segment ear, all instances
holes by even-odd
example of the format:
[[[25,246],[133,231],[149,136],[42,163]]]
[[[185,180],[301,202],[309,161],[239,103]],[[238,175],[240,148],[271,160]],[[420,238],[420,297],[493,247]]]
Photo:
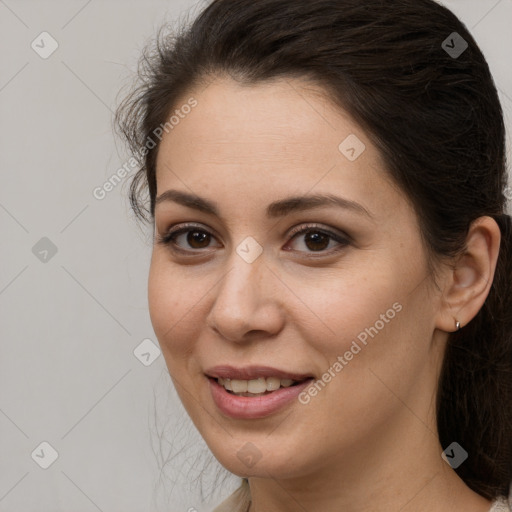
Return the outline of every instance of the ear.
[[[472,222],[466,240],[466,249],[456,260],[450,269],[444,275],[444,280],[442,304],[438,312],[436,327],[447,332],[452,332],[456,330],[456,321],[460,321],[461,329],[474,318],[483,305],[489,293],[493,280],[500,247],[501,235],[500,229],[495,220],[488,216],[478,218]]]

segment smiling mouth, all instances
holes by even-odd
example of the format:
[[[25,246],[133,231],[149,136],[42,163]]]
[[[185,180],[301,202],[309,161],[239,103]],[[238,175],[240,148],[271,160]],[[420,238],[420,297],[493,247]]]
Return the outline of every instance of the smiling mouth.
[[[282,388],[288,388],[310,379],[304,379],[300,381],[289,379],[282,379],[275,377],[263,377],[255,379],[247,380],[220,378],[213,379],[229,393],[237,396],[248,397],[255,397],[267,395]]]

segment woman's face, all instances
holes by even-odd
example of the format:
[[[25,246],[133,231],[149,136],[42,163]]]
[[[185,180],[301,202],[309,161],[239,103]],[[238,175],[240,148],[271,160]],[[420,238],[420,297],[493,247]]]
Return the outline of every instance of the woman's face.
[[[238,475],[294,478],[385,454],[402,438],[405,447],[410,432],[428,437],[434,427],[435,390],[441,359],[441,343],[436,343],[436,298],[429,278],[416,215],[402,192],[387,180],[379,153],[361,128],[303,81],[288,79],[250,86],[219,78],[203,89],[191,93],[198,104],[162,138],[157,161],[157,198],[155,225],[157,238],[185,227],[165,244],[154,243],[149,282],[150,316],[167,365],[183,404],[212,451],[224,466]]]

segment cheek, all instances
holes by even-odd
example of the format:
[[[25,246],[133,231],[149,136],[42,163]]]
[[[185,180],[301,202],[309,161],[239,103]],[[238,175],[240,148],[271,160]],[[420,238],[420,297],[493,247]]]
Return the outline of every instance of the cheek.
[[[431,334],[431,312],[428,305],[428,294],[423,286],[419,286],[411,293],[412,286],[404,282],[399,286],[400,280],[390,272],[388,288],[381,283],[372,288],[361,288],[348,300],[340,300],[339,305],[343,307],[335,329],[338,334],[337,342],[323,347],[329,354],[330,367],[334,372],[333,384],[324,396],[325,400],[343,404],[343,410],[338,411],[340,420],[358,423],[358,428],[364,428],[364,424],[375,424],[387,417],[401,404],[399,397],[403,399],[411,393],[417,383],[426,378],[425,368],[429,366],[429,341]]]
[[[196,320],[201,308],[201,299],[204,299],[205,292],[209,289],[207,285],[200,287],[193,286],[196,280],[185,277],[182,271],[177,270],[160,256],[153,256],[149,273],[148,290],[148,297],[149,311],[152,324],[170,371],[174,362],[180,361],[188,355],[193,345],[191,341],[196,335],[202,323]]]
[[[391,263],[386,264],[381,260],[379,265],[373,262],[336,270],[319,279],[298,275],[293,282],[288,281],[290,287],[302,301],[301,307],[303,320],[296,325],[309,331],[302,333],[303,338],[316,345],[317,351],[335,358],[350,349],[352,341],[360,335],[361,342],[370,335],[365,331],[377,325],[377,331],[384,333],[398,315],[396,309],[400,309],[399,305],[392,306],[403,299],[404,293],[393,271]]]
[[[311,321],[298,323],[298,327],[303,329],[301,336],[319,356],[318,360],[325,366],[316,368],[327,380],[335,382],[330,388],[358,389],[365,401],[373,401],[375,396],[379,396],[384,384],[378,381],[379,375],[397,389],[401,389],[405,382],[414,379],[414,374],[428,357],[428,340],[432,330],[431,321],[433,313],[429,307],[429,297],[421,283],[425,280],[425,270],[421,264],[421,254],[410,264],[395,256],[375,258],[367,253],[369,261],[340,271],[319,282],[312,283],[298,276],[292,286],[308,307],[307,314]]]

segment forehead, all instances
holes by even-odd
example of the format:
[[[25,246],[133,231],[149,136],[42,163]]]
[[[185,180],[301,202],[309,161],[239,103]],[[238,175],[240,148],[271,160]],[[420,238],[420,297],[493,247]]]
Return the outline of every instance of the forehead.
[[[268,197],[292,193],[305,193],[314,188],[319,192],[341,191],[354,199],[381,200],[392,191],[380,155],[361,128],[345,112],[328,100],[325,92],[311,82],[290,78],[249,85],[241,84],[230,79],[216,79],[207,85],[189,92],[174,107],[178,109],[192,96],[197,104],[174,128],[163,136],[157,159],[157,182],[158,194],[169,188],[185,187],[203,195],[222,193],[229,189],[247,197],[256,196],[257,191]],[[346,149],[356,150],[356,159],[347,158]],[[354,156],[353,150],[347,156]]]
[[[229,141],[232,148],[234,144],[239,144],[241,149],[249,146],[251,142],[255,144],[261,141],[266,144],[271,144],[274,139],[279,143],[285,140],[292,142],[299,139],[318,145],[318,137],[326,137],[327,132],[334,132],[343,128],[340,123],[350,123],[350,118],[341,110],[328,101],[323,90],[311,83],[303,80],[289,78],[251,84],[242,84],[228,78],[219,78],[204,86],[197,88],[184,96],[175,106],[179,110],[181,104],[185,104],[189,96],[193,96],[198,104],[172,132],[175,135],[190,136],[192,131],[197,143],[204,143]],[[312,138],[313,132],[318,136]]]

